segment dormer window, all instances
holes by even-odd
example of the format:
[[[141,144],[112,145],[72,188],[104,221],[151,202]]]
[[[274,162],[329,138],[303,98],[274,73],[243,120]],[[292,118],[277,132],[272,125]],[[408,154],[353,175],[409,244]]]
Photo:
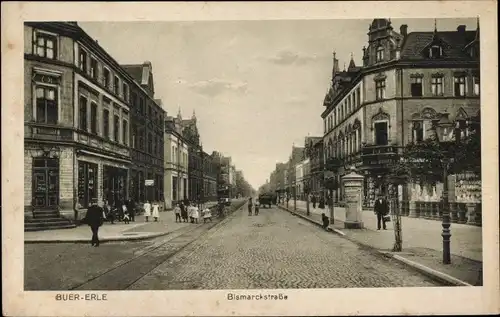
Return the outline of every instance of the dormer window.
[[[377,48],[376,55],[376,62],[380,62],[384,60],[384,48],[382,46],[378,46]]]
[[[440,58],[442,55],[442,47],[437,45],[434,45],[429,48],[429,57],[432,58]]]

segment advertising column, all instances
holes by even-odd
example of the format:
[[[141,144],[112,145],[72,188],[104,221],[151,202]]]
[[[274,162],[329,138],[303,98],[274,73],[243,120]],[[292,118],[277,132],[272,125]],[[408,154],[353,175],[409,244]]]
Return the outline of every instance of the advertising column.
[[[346,205],[346,219],[343,226],[347,229],[363,229],[362,212],[362,193],[363,181],[364,177],[358,174],[357,175],[354,171],[342,177],[342,184]]]

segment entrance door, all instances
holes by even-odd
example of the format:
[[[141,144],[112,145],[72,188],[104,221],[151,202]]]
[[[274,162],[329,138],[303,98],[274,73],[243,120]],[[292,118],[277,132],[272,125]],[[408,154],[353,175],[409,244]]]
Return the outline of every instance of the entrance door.
[[[33,187],[32,191],[33,203],[34,208],[41,209],[46,209],[55,208],[58,206],[59,190],[59,160],[57,159],[33,158],[33,171],[32,169],[33,176],[32,181]]]

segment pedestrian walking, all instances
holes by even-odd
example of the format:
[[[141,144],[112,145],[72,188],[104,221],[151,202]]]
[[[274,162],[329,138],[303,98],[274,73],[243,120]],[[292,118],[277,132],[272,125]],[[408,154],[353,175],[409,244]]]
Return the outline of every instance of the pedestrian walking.
[[[157,222],[159,218],[159,209],[160,207],[158,202],[156,201],[154,201],[152,207],[152,217],[153,217],[155,222]]]
[[[193,212],[192,216],[194,221],[194,223],[198,223],[199,214],[199,210],[197,206],[195,204],[193,207]]]
[[[255,215],[258,215],[259,213],[260,202],[257,200],[256,199],[254,210]]]
[[[118,221],[123,221],[123,215],[124,217],[123,208],[123,202],[122,204],[121,200],[117,200],[115,204],[115,207],[117,211],[117,215]]]
[[[121,207],[122,213],[122,220],[125,221],[125,215],[128,214],[128,209],[125,201],[124,201]],[[129,220],[131,218],[128,218],[128,222]]]
[[[180,205],[181,212],[181,216],[184,222],[188,222],[188,210],[189,206],[186,204],[182,203]]]
[[[149,201],[146,201],[146,203],[144,203],[144,211],[145,221],[148,222],[149,220],[150,215],[151,217],[151,205]]]
[[[253,206],[252,201],[252,197],[250,197],[248,203],[248,215],[251,216],[252,214],[252,204]]]
[[[313,207],[314,210],[316,207],[317,199],[315,195],[313,195],[311,199]]]
[[[203,219],[205,224],[208,219],[211,223],[212,222],[212,218],[211,211],[207,206],[203,212]]]
[[[90,227],[92,232],[91,245],[95,247],[99,246],[98,230],[100,226],[102,226],[104,220],[103,215],[103,210],[97,203],[97,199],[92,199],[91,204],[87,211],[86,215],[82,222],[86,223]]]
[[[111,209],[107,201],[104,201],[103,204],[103,210],[106,215],[106,219],[112,224],[114,224],[115,217],[114,210],[112,207]]]
[[[129,213],[130,219],[130,221],[135,222],[135,207],[136,209],[135,203],[133,199],[132,199],[128,201],[128,205],[127,208]]]
[[[325,207],[325,201],[323,196],[320,196],[319,203],[319,207],[320,209],[324,209]]]
[[[179,205],[180,204],[176,204],[176,206],[174,208],[175,218],[176,216],[175,222],[182,222],[181,217],[181,209]]]
[[[381,222],[382,224],[383,230],[387,230],[386,227],[386,220],[383,218],[389,213],[389,209],[387,201],[382,195],[379,195],[379,196],[375,202],[374,209],[375,214],[376,212],[377,218],[377,230],[381,230]]]

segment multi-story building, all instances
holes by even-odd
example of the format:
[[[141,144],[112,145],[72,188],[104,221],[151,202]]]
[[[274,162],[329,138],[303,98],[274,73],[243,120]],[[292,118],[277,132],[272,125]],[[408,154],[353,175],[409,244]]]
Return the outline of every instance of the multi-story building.
[[[296,174],[295,169],[295,165],[304,159],[304,148],[300,147],[292,146],[292,151],[288,160],[287,165],[285,180],[286,184],[285,191],[291,196],[294,194],[296,181],[295,176]]]
[[[129,106],[130,88],[134,80],[102,47],[74,22],[27,22],[24,26],[24,72],[25,160],[24,164],[25,182],[25,218],[37,217],[37,213],[46,210],[71,218],[81,218],[92,199],[107,200],[111,205],[128,198],[128,170],[131,162],[129,144],[130,110]]]
[[[321,196],[325,194],[324,189],[324,163],[323,144],[323,140],[324,139],[320,138],[315,140],[310,140],[307,145],[308,149],[307,152],[310,159],[310,174],[311,182],[310,180],[311,188],[311,194],[317,196]]]
[[[203,176],[204,188],[203,195],[204,193],[203,200],[206,201],[217,201],[217,183],[219,171],[219,161],[210,154],[203,152],[202,155],[203,155],[202,159],[203,165]]]
[[[390,21],[386,19],[374,19],[370,26],[368,34],[368,46],[363,48],[363,67],[357,67],[352,59],[348,69],[341,72],[338,68],[338,60],[334,57],[334,64],[332,76],[332,85],[324,100],[325,111],[321,114],[324,121],[324,143],[326,167],[333,172],[338,182],[351,166],[355,166],[365,177],[364,192],[364,204],[371,207],[377,192],[385,193],[391,190],[383,175],[387,174],[393,161],[397,158],[398,148],[412,142],[418,142],[431,136],[433,124],[444,117],[457,124],[458,128],[467,131],[467,123],[479,115],[480,96],[479,86],[479,23],[476,30],[467,31],[464,25],[458,26],[456,31],[438,31],[437,26],[433,32],[408,32],[408,25],[401,25],[399,33],[394,31]],[[342,201],[342,188],[335,193]]]
[[[304,193],[304,171],[303,167],[304,161],[295,164],[295,182],[296,196],[299,200],[303,199]]]
[[[188,145],[188,199],[193,202],[201,202],[203,195],[203,147],[200,141],[200,137],[197,126],[197,120],[194,110],[191,119],[182,121],[183,129],[183,135]]]
[[[164,127],[165,113],[160,99],[154,99],[154,80],[151,63],[146,61],[142,64],[126,65],[121,65],[125,70],[134,80],[133,84],[128,88],[130,95],[130,115],[131,119],[130,130],[130,147],[132,164],[130,170],[129,197],[136,202],[153,201],[164,201],[164,139],[163,133]]]
[[[189,181],[188,177],[189,169],[188,159],[189,147],[188,143],[183,134],[183,123],[182,116],[179,109],[177,117],[167,117],[165,121],[164,144],[164,189],[165,209],[173,208],[174,204],[177,202],[189,199]]]

